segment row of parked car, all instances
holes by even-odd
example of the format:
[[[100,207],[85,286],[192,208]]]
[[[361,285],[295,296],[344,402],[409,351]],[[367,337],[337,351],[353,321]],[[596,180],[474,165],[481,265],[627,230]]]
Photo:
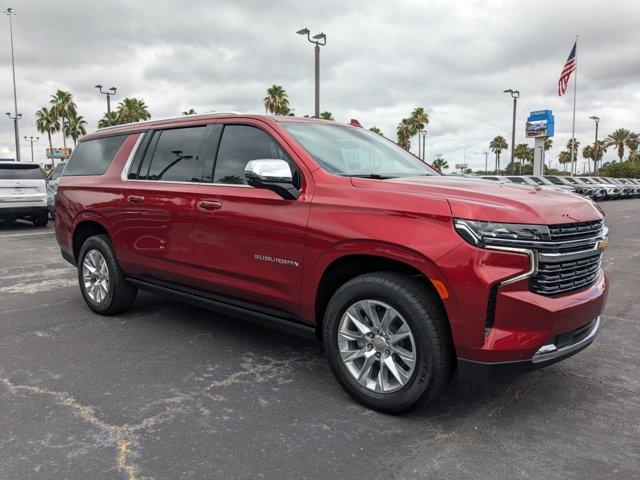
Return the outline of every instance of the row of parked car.
[[[613,199],[632,198],[640,197],[640,179],[617,178],[601,177],[577,176],[556,176],[552,175],[536,176],[531,175],[521,176],[496,176],[482,176],[483,179],[498,181],[505,181],[513,183],[529,185],[535,185],[545,188],[568,191],[586,196],[596,201]]]

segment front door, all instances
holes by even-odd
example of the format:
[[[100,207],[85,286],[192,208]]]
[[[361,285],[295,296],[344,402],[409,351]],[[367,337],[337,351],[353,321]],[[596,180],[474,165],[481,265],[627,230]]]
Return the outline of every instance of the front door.
[[[268,132],[256,126],[244,124],[228,124],[211,147],[217,151],[212,183],[199,185],[196,194],[194,241],[194,265],[203,288],[221,295],[295,315],[298,314],[306,226],[310,205],[299,167],[291,160],[291,155],[274,140],[275,132]],[[244,175],[244,168],[251,159],[280,158],[289,162],[302,194],[297,200],[285,200],[274,192],[247,186]]]

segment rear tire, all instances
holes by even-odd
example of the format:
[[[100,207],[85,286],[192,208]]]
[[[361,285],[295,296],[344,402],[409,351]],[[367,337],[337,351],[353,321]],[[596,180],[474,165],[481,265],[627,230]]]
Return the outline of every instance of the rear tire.
[[[47,212],[39,215],[32,218],[32,222],[34,226],[39,227],[43,227],[47,225],[49,220],[49,215],[48,210]]]
[[[331,298],[325,313],[323,327],[323,338],[327,359],[335,376],[350,396],[365,406],[385,413],[398,414],[403,413],[419,405],[425,405],[437,398],[450,381],[454,368],[454,353],[446,316],[439,301],[423,280],[395,272],[376,272],[358,276],[342,285]],[[369,316],[377,317],[377,321],[370,321]],[[369,374],[361,373],[369,367]],[[353,317],[359,315],[359,319],[354,322]],[[352,361],[355,352],[358,356]]]
[[[87,239],[82,246],[78,259],[78,277],[81,291],[87,305],[95,312],[102,315],[113,315],[128,309],[133,303],[137,295],[137,288],[128,283],[117,261],[108,235],[96,235]]]

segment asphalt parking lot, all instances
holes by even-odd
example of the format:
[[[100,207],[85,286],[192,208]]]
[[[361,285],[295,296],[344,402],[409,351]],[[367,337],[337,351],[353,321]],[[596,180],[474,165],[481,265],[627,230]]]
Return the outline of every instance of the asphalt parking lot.
[[[131,311],[111,318],[94,315],[84,304],[77,286],[75,270],[60,257],[52,228],[34,228],[24,222],[0,226],[0,479],[191,479],[214,478],[272,479],[335,478],[456,478],[637,479],[640,474],[640,199],[602,203],[611,232],[604,265],[612,285],[600,335],[591,347],[568,360],[547,369],[507,379],[495,380],[481,388],[453,383],[436,406],[400,417],[379,414],[353,403],[332,378],[318,344],[142,292]]]

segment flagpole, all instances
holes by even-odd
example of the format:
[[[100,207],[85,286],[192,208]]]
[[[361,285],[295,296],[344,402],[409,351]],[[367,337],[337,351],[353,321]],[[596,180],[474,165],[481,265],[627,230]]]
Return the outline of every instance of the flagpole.
[[[577,159],[575,155],[575,126],[576,104],[577,82],[577,45],[578,35],[576,35],[576,51],[574,59],[575,64],[574,79],[573,105],[572,131],[571,144],[572,142],[571,153],[572,175],[576,175],[577,163]]]

